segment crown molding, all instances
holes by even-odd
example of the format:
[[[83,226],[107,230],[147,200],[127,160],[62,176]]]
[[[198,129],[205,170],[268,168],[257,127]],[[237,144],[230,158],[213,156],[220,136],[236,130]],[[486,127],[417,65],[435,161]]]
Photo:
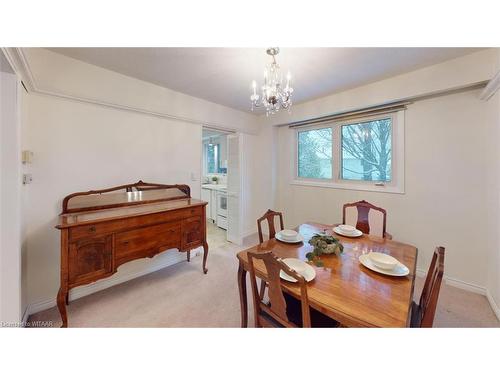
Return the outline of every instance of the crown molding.
[[[23,53],[21,48],[13,48],[10,47],[6,48],[1,48],[9,63],[16,74],[23,82],[25,86],[28,91],[37,91],[36,86],[34,78],[28,63]]]
[[[479,98],[482,100],[486,101],[490,99],[500,88],[500,70],[499,70],[494,77],[490,80],[486,86],[480,94]]]
[[[23,52],[22,48],[1,48],[14,71],[24,84],[28,92],[63,99],[102,106],[119,110],[137,113],[150,116],[169,119],[199,125],[217,130],[228,132],[240,131],[246,133],[247,131],[238,129],[220,123],[204,121],[187,117],[178,116],[163,112],[157,112],[137,107],[103,101],[98,99],[72,95],[64,93],[44,89],[39,87],[33,74],[28,61]]]

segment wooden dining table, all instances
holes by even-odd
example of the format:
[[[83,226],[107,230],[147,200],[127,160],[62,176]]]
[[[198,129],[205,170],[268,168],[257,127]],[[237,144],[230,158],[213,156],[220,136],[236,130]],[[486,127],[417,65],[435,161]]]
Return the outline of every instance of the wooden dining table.
[[[339,239],[345,248],[341,255],[321,255],[323,266],[317,267],[312,264],[316,272],[316,277],[308,283],[307,289],[310,307],[336,320],[346,327],[408,327],[410,322],[418,250],[414,246],[380,237],[365,234],[357,238],[344,237],[332,232],[333,226],[316,223],[303,223],[295,229],[305,238],[303,242],[296,244],[290,244],[271,239],[236,254],[239,261],[238,277],[241,311],[241,327],[248,327],[248,311],[246,277],[248,266],[248,252],[272,251],[279,258],[296,258],[307,261],[306,254],[312,250],[312,246],[307,243],[314,234],[324,232]],[[389,276],[371,270],[362,265],[358,259],[360,255],[366,254],[372,251],[380,252],[393,256],[409,269],[409,276]],[[282,280],[282,289],[296,298],[300,298],[300,290],[296,284]],[[256,277],[265,277],[265,268],[262,262],[254,261]]]

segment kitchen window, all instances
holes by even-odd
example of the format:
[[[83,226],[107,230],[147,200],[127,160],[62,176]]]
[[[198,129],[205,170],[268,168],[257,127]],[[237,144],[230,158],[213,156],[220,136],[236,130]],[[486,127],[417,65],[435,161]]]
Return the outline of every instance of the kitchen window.
[[[369,117],[350,118],[346,120],[340,120],[320,125],[295,128],[295,146],[294,175],[293,184],[357,190],[379,191],[397,193],[404,193],[404,110],[391,112]]]
[[[205,153],[204,157],[205,161],[205,167],[206,173],[211,174],[219,173],[220,157],[220,145],[213,143],[205,143]]]

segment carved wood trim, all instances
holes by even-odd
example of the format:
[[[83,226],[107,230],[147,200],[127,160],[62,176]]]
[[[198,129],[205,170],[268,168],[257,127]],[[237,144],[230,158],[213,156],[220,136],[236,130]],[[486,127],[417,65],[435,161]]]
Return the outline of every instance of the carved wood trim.
[[[114,208],[133,205],[180,199],[191,198],[190,192],[190,188],[188,185],[182,184],[169,185],[153,183],[149,183],[139,180],[138,182],[130,184],[123,185],[97,190],[91,190],[84,192],[78,192],[70,194],[63,199],[62,208],[62,214],[85,211],[95,210],[105,208]],[[68,204],[69,200],[77,196],[97,195],[114,191],[123,190],[130,192],[134,187],[139,191],[165,189],[176,188],[183,192],[187,196],[181,198],[177,197],[151,200],[147,201],[143,201],[131,202],[101,206],[88,207],[73,209],[68,209]]]

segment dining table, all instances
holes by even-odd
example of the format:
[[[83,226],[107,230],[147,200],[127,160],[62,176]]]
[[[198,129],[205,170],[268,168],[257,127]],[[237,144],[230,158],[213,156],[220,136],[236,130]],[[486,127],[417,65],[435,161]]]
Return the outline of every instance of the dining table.
[[[246,277],[248,269],[248,253],[271,251],[278,259],[295,258],[307,262],[306,254],[314,249],[308,242],[311,237],[319,232],[338,238],[344,249],[340,255],[331,254],[319,256],[324,265],[316,266],[310,261],[316,272],[315,278],[306,285],[310,307],[337,321],[344,327],[408,327],[410,323],[418,251],[415,246],[377,236],[364,234],[356,238],[341,236],[333,232],[334,225],[307,222],[294,229],[304,237],[301,243],[285,243],[274,238],[237,253],[238,264],[238,282],[241,311],[241,327],[248,327],[248,309]],[[405,276],[391,276],[373,271],[360,263],[359,256],[373,252],[385,253],[395,258],[409,269],[409,274]],[[300,290],[296,283],[281,280],[281,289],[300,300]],[[254,265],[256,277],[266,277],[265,265],[260,261],[255,261]]]

